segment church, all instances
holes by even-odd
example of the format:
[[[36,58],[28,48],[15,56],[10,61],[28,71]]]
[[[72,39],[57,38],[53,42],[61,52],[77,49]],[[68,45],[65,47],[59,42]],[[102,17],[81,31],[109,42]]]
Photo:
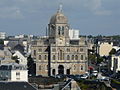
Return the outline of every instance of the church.
[[[69,25],[67,17],[64,15],[61,4],[60,7],[54,15],[52,16],[48,25],[47,34],[48,32],[47,36],[42,37],[37,40],[32,41],[31,50],[31,54],[32,58],[34,58],[36,65],[36,75],[50,76],[60,74],[68,74],[66,75],[73,74],[71,75],[81,74],[85,73],[88,69],[88,56],[87,51],[88,53],[88,47],[86,39],[82,37],[79,37],[79,32],[76,34],[78,34],[77,38],[70,38],[71,36],[74,33],[74,30],[72,30],[70,30],[70,25]],[[72,33],[71,35],[71,31],[72,31]]]

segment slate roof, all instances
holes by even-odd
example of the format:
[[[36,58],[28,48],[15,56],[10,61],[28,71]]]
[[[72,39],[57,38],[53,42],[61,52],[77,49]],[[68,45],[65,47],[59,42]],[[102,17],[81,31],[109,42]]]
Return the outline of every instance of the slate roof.
[[[117,51],[115,55],[117,56],[120,56],[120,49],[118,50]]]
[[[27,82],[0,82],[0,90],[38,90],[32,86]]]

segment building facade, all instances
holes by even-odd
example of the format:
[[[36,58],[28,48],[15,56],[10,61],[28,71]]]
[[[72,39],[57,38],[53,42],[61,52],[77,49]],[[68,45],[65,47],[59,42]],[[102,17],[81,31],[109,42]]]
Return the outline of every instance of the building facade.
[[[9,64],[4,64],[0,65],[0,81],[26,81],[27,83],[28,79],[28,73],[27,66],[18,64],[16,63],[11,63]]]
[[[40,38],[39,40],[34,40],[32,43],[31,49],[32,51],[32,56],[35,60],[36,64],[36,75],[42,75],[46,76],[50,75],[65,74],[82,74],[86,72],[88,68],[88,62],[87,57],[88,59],[87,53],[88,47],[85,38],[83,38],[71,39],[69,35],[70,26],[69,26],[67,17],[63,14],[62,8],[60,8],[55,15],[52,16],[48,25],[48,36]]]
[[[120,73],[120,49],[115,53],[117,54],[112,55],[111,60],[111,71],[114,71],[112,72],[117,73],[119,71]]]

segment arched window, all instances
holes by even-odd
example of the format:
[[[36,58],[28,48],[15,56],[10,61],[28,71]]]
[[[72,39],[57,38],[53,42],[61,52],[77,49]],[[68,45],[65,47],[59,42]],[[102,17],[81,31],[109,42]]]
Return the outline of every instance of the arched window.
[[[44,59],[47,60],[47,55],[46,56],[45,54]]]
[[[61,28],[62,27],[58,26],[58,34],[60,35]]]
[[[81,64],[81,70],[83,70],[83,66]]]
[[[74,60],[74,55],[72,55],[72,60]]]
[[[81,60],[83,60],[84,59],[82,54],[81,56]]]
[[[62,54],[62,50],[60,50],[60,60],[62,60],[63,55]]]
[[[43,59],[42,58],[40,54],[39,56],[39,60]]]
[[[78,60],[78,55],[75,55],[75,60]]]
[[[70,56],[68,54],[67,56],[67,60],[70,60]]]
[[[56,58],[54,54],[53,56],[53,60],[57,59]]]
[[[62,26],[62,35],[64,35],[64,26]]]

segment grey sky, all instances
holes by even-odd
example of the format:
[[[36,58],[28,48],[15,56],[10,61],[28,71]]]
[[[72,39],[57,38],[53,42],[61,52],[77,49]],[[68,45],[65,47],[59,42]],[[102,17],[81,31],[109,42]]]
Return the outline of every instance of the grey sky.
[[[5,32],[9,35],[27,34],[40,35],[45,35],[45,31],[46,27],[49,22],[51,16],[56,13],[57,10],[60,2],[64,3],[63,4],[63,10],[64,14],[68,17],[69,23],[71,27],[71,28],[80,30],[80,34],[85,35],[116,35],[120,34],[120,0],[0,0],[0,31],[4,31]]]

